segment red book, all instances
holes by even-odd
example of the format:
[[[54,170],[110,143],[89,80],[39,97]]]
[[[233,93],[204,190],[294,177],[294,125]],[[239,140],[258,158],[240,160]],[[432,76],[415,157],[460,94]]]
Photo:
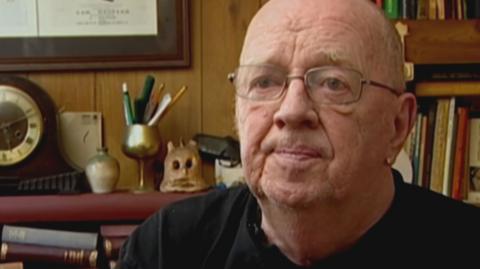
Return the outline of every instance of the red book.
[[[458,126],[457,130],[455,147],[454,164],[453,176],[452,189],[452,198],[459,200],[463,200],[463,187],[464,181],[463,183],[466,161],[465,163],[466,154],[468,130],[468,107],[458,107]]]
[[[100,228],[100,233],[104,238],[111,237],[127,237],[139,226],[136,224],[120,224],[116,225],[112,224],[113,225],[101,225]]]

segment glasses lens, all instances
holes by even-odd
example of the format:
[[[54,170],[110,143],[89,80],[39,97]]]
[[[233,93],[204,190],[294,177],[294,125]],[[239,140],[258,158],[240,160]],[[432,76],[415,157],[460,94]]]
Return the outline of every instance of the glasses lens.
[[[237,69],[235,85],[237,93],[239,96],[254,100],[272,100],[281,95],[286,78],[286,73],[273,67],[267,66],[242,66]]]
[[[324,67],[312,69],[306,73],[306,82],[311,92],[311,96],[317,103],[328,104],[343,104],[355,101],[359,98],[361,89],[361,83],[362,77],[360,73],[354,70],[334,67]]]

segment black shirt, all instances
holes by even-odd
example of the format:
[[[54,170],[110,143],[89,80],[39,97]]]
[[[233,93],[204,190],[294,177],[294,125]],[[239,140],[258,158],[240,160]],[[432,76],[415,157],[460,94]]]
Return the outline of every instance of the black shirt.
[[[260,214],[258,204],[246,186],[221,191],[213,191],[204,196],[194,197],[171,205],[156,213],[143,223],[132,235],[123,247],[118,264],[120,268],[150,269],[197,268],[207,269],[224,268],[302,268],[292,264],[275,246],[265,245],[266,240],[260,226]],[[391,206],[385,215],[350,249],[313,264],[309,268],[350,268],[355,265],[361,268],[416,268],[421,265],[442,267],[452,265],[456,268],[463,268],[468,265],[477,268],[480,264],[480,208],[447,198],[441,195],[403,182],[400,174],[394,171],[395,185],[395,195]]]

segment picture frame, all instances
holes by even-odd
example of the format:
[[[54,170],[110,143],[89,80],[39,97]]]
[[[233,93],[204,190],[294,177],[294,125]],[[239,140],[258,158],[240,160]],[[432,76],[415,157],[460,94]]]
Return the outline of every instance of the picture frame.
[[[0,72],[32,71],[77,70],[133,69],[138,68],[177,68],[190,66],[190,0],[157,0],[157,36],[103,36],[81,37],[22,37],[0,38]]]

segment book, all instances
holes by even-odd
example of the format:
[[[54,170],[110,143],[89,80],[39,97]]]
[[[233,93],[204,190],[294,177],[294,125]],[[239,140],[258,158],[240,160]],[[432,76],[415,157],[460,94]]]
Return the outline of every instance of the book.
[[[65,231],[47,229],[33,228],[9,225],[4,225],[2,232],[2,242],[9,243],[16,243],[38,245],[44,246],[59,247],[78,249],[94,250],[97,246],[98,234],[94,233],[81,232]]]
[[[71,249],[24,244],[12,243],[2,243],[0,248],[1,250],[0,261],[11,261],[34,262],[42,262],[55,264],[59,264],[88,267],[97,267],[97,262],[98,252],[95,250]]]
[[[127,237],[114,237],[110,238],[106,238],[104,239],[104,243],[105,255],[108,260],[114,260],[118,259],[120,250],[124,243],[127,239]]]
[[[130,235],[138,226],[137,224],[117,224],[119,225],[111,224],[100,225],[100,233],[104,238],[111,237],[126,237]]]
[[[466,150],[468,124],[468,107],[460,107],[457,109],[458,119],[458,126],[456,134],[456,139],[454,159],[454,167],[452,179],[452,198],[459,200],[464,200],[464,184],[465,162],[467,150]]]
[[[443,189],[444,170],[445,160],[446,146],[447,134],[448,116],[450,100],[446,98],[442,98],[437,100],[437,107],[434,136],[433,147],[433,151],[431,168],[430,181],[430,189],[435,192],[442,193]]]
[[[395,19],[399,18],[399,0],[385,0],[384,3],[384,9],[386,16],[390,19]]]
[[[451,97],[450,100],[448,114],[447,127],[446,138],[445,151],[443,179],[443,184],[442,193],[446,196],[451,196],[451,189],[453,166],[453,159],[454,153],[453,149],[456,141],[454,138],[454,134],[456,133],[456,101],[455,97]]]
[[[22,262],[10,262],[6,263],[0,263],[0,269],[23,269],[24,267]]]
[[[427,121],[425,145],[424,156],[424,165],[422,179],[422,186],[429,188],[430,184],[430,178],[432,165],[433,151],[433,145],[436,119],[437,103],[433,102],[433,103],[429,104],[427,114]]]
[[[471,118],[469,122],[470,127],[469,142],[469,156],[470,178],[470,191],[480,192],[480,118]]]

